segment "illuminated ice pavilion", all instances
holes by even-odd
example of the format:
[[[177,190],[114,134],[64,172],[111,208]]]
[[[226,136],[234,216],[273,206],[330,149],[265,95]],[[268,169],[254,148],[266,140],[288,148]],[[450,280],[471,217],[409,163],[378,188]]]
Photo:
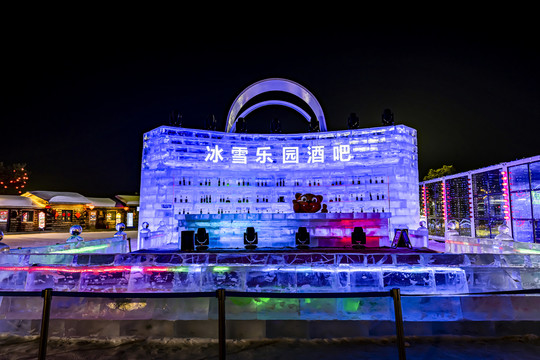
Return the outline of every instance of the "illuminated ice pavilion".
[[[388,244],[395,228],[417,229],[419,219],[417,138],[415,129],[402,125],[338,131],[327,131],[323,112],[317,100],[307,89],[290,80],[273,78],[260,81],[248,87],[236,98],[229,112],[225,132],[166,126],[159,127],[144,134],[141,180],[140,223],[148,222],[151,230],[165,230],[165,235],[154,247],[179,241],[181,230],[205,227],[210,231],[210,247],[229,248],[241,247],[243,234],[247,226],[255,226],[261,246],[294,246],[294,234],[299,226],[307,226],[317,246],[328,246],[350,244],[350,232],[357,219],[363,220],[369,238],[375,239],[382,246]],[[255,109],[267,105],[284,105],[296,110],[309,121],[317,123],[321,131],[295,134],[252,134],[235,132],[237,121]],[[259,94],[277,91],[292,94],[309,106],[316,118],[312,119],[300,106],[280,100],[261,101],[247,108],[246,104]],[[321,210],[315,214],[294,214],[293,201],[298,194],[322,195]]]

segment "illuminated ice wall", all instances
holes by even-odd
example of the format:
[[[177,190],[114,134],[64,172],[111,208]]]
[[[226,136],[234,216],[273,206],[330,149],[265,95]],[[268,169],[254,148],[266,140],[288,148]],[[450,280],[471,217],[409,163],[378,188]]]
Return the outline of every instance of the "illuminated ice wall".
[[[285,214],[294,212],[292,201],[297,193],[323,195],[322,205],[330,213],[385,213],[390,216],[388,231],[392,234],[395,227],[417,228],[419,219],[417,143],[416,130],[403,125],[376,128],[296,134],[261,134],[231,133],[162,126],[144,134],[141,180],[140,223],[149,222],[151,231],[164,230],[163,244],[177,241],[185,215],[230,214]]]

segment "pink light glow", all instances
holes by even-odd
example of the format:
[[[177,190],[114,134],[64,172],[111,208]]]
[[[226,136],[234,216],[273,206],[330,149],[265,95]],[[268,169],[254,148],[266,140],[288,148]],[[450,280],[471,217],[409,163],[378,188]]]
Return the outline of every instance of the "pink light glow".
[[[505,221],[510,219],[509,215],[509,211],[507,210],[509,207],[509,195],[507,171],[501,171],[502,186],[504,203],[503,205],[504,211],[505,216],[504,217]]]

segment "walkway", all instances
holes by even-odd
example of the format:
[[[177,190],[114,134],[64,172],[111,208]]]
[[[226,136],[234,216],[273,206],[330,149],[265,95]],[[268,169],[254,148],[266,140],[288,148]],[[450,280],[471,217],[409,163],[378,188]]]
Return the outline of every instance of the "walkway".
[[[6,244],[11,248],[44,246],[49,245],[54,245],[58,243],[64,243],[70,235],[69,232],[39,232],[35,233],[5,233],[2,242]],[[85,240],[92,240],[112,237],[116,233],[115,229],[110,231],[83,232],[81,235]],[[129,230],[124,232],[134,241],[137,237],[137,230]]]

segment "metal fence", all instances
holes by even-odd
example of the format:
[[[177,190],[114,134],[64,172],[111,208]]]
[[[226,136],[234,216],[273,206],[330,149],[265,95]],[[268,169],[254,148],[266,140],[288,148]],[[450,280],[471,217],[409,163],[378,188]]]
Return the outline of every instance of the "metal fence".
[[[207,292],[163,293],[106,293],[72,292],[55,291],[49,288],[42,291],[0,291],[0,296],[19,297],[43,297],[43,305],[39,341],[38,359],[42,360],[46,358],[50,314],[52,297],[59,297],[129,298],[218,298],[218,337],[219,359],[224,360],[226,356],[226,328],[225,324],[226,318],[225,303],[226,297],[263,298],[352,298],[389,297],[393,298],[398,355],[398,360],[406,360],[404,328],[401,300],[401,293],[399,288],[394,288],[389,291],[377,292],[327,293],[277,293],[243,292],[230,291],[223,289]],[[452,294],[452,296],[487,295],[515,295],[540,294],[540,289],[529,289],[527,290],[503,291],[479,293]],[[403,296],[425,297],[444,296],[449,295],[419,294],[407,294]]]

